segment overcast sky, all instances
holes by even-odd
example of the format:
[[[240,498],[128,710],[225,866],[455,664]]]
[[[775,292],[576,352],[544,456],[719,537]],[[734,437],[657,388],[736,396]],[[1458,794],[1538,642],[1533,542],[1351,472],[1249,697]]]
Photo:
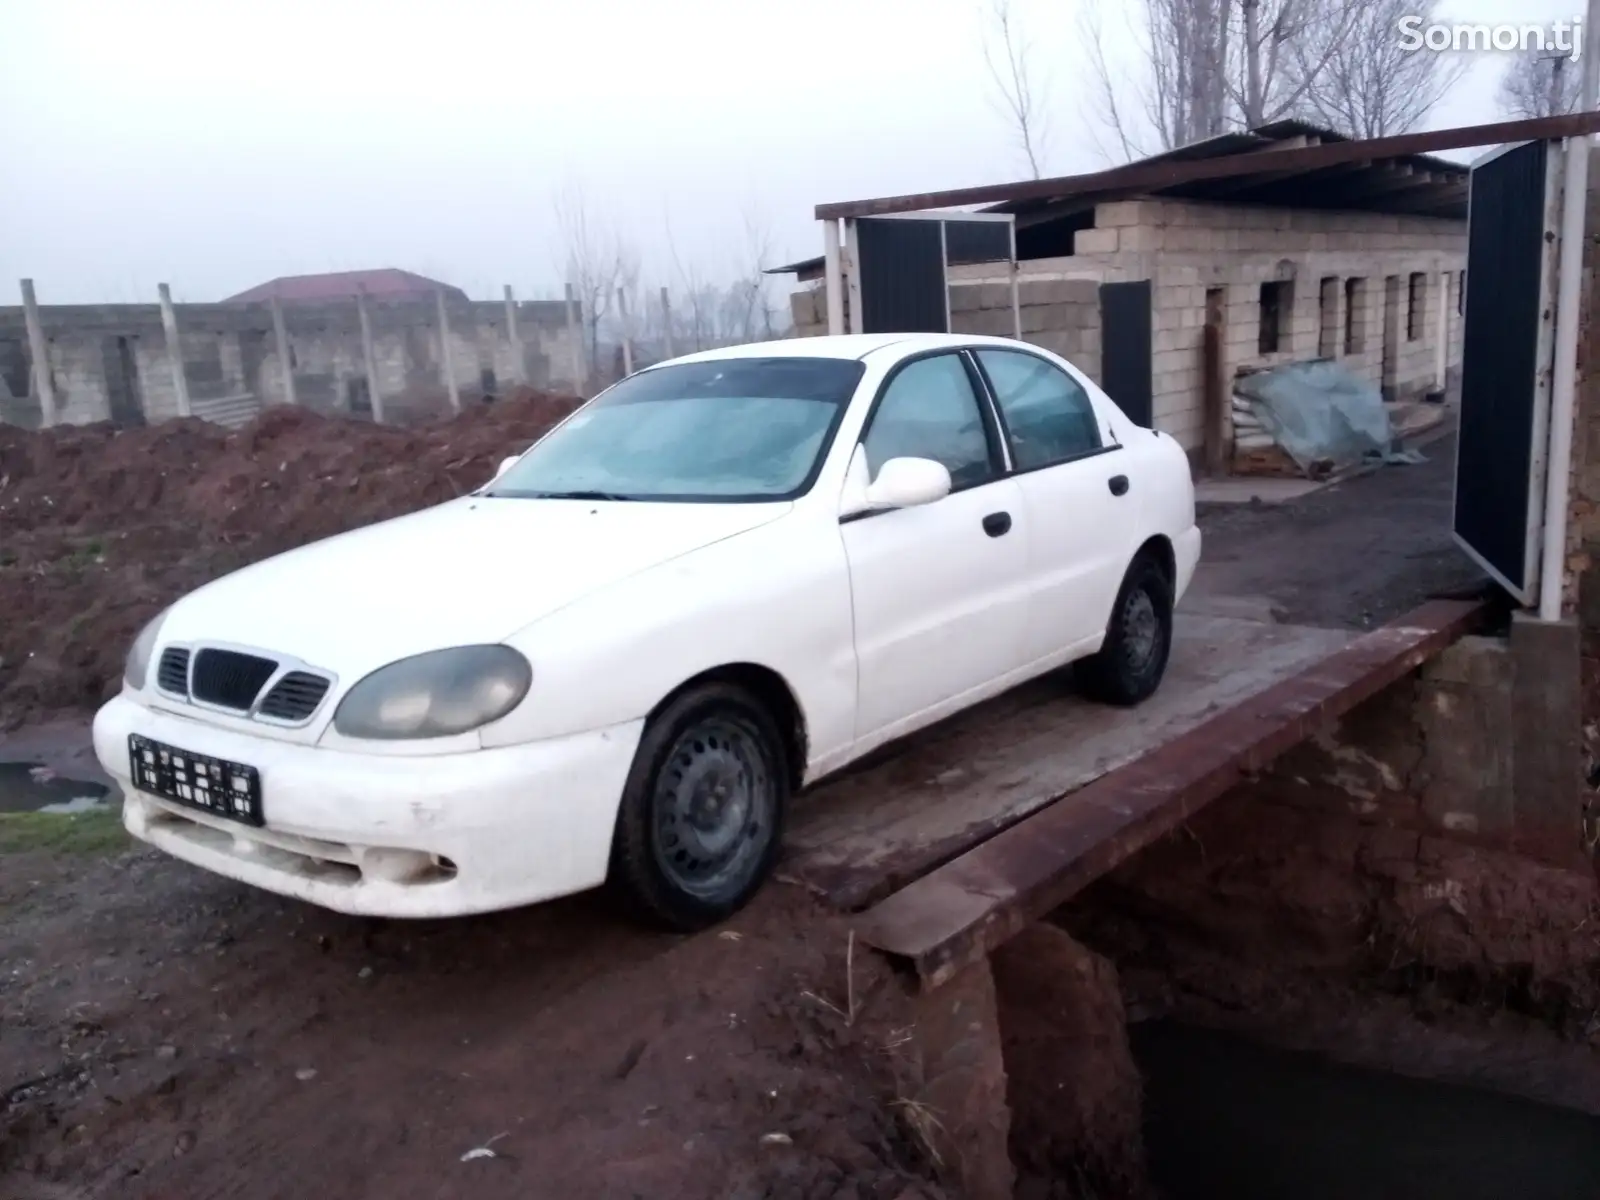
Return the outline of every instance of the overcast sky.
[[[581,189],[596,220],[616,222],[642,248],[647,283],[674,283],[667,230],[681,263],[726,278],[747,263],[746,220],[768,231],[777,263],[820,252],[815,203],[1020,178],[1027,173],[995,102],[982,51],[985,0],[274,0],[0,0],[0,296],[16,304],[15,279],[33,276],[43,303],[144,302],[167,280],[180,300],[213,300],[277,275],[383,266],[409,267],[488,297],[510,282],[524,295],[554,294],[562,256],[553,196]],[[1048,174],[1106,166],[1088,129],[1075,0],[1012,0],[1049,78]],[[1428,123],[1436,127],[1494,120],[1499,56],[1485,54]],[[1571,18],[1575,0],[1455,0],[1443,12],[1450,19],[1493,21]]]

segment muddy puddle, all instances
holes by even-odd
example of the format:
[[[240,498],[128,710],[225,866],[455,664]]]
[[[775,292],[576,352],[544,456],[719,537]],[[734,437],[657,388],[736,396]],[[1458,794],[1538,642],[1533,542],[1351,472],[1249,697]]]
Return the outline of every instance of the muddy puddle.
[[[1501,1094],[1336,1064],[1314,1055],[1270,1048],[1227,1034],[1157,1019],[1131,1027],[1130,1040],[1145,1081],[1145,1136],[1152,1181],[1167,1200],[1226,1197],[1230,1200],[1329,1200],[1448,1197],[1452,1200],[1567,1200],[1600,1196],[1600,1118]]]
[[[103,782],[66,776],[39,762],[0,762],[0,813],[39,812],[70,814],[107,808],[111,801],[110,789]]]

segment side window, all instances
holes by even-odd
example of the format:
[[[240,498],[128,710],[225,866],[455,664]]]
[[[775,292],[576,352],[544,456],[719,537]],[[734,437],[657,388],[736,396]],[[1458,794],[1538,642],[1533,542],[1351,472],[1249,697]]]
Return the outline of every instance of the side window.
[[[894,457],[923,457],[940,462],[949,470],[954,488],[985,482],[996,474],[989,439],[966,368],[955,353],[916,360],[896,374],[881,399],[863,439],[871,475],[874,479],[884,462]]]
[[[1014,465],[1019,470],[1041,467],[1102,448],[1098,419],[1087,393],[1072,377],[1049,362],[1029,354],[1006,350],[979,349],[975,352],[993,388],[1009,434]]]

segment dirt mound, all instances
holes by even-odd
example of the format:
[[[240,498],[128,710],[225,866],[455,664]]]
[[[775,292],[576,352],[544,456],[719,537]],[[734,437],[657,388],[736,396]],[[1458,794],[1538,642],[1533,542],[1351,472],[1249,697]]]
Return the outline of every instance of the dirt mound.
[[[283,550],[462,495],[489,478],[500,458],[523,448],[579,403],[575,398],[520,389],[495,403],[475,405],[446,420],[400,429],[278,406],[233,433],[197,418],[121,429],[109,423],[36,432],[0,425],[0,653],[0,729],[50,710],[93,706],[114,691],[127,645],[141,625],[168,603],[206,581]]]

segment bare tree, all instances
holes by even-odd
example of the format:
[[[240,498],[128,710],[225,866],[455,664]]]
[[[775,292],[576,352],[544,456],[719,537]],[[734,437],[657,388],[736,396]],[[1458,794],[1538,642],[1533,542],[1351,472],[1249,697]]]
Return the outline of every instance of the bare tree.
[[[1419,4],[1417,0],[1368,0],[1357,9],[1347,29],[1329,45],[1319,45],[1315,37],[1295,46],[1295,69],[1305,80],[1303,113],[1309,120],[1351,137],[1364,139],[1404,133],[1416,129],[1470,65],[1465,57],[1421,49],[1405,50],[1395,32],[1402,17],[1417,13],[1429,20],[1437,2]]]
[[[566,279],[572,284],[583,313],[585,350],[591,374],[600,373],[600,331],[602,324],[613,311],[618,287],[637,283],[640,265],[638,252],[611,223],[596,216],[591,209],[581,188],[571,184],[555,198],[556,215],[562,238]]]
[[[1148,138],[1153,135],[1158,149],[1167,150],[1219,134],[1226,128],[1228,36],[1235,0],[1144,0],[1114,4],[1128,22],[1130,35],[1141,47],[1142,71],[1114,70],[1106,57],[1103,7],[1100,0],[1090,0],[1080,8],[1080,21],[1090,55],[1094,102],[1098,117],[1112,132],[1124,159],[1150,153]]]
[[[984,36],[984,56],[1003,109],[1034,179],[1042,177],[1041,161],[1044,157],[1048,135],[1043,109],[1048,81],[1037,78],[1033,68],[1032,46],[1015,17],[1011,0],[988,0],[989,23]]]
[[[1256,128],[1304,110],[1309,89],[1319,79],[1360,12],[1375,0],[1140,0],[1118,4],[1130,21],[1130,33],[1141,48],[1133,70],[1115,70],[1106,56],[1101,0],[1090,0],[1080,12],[1089,49],[1097,117],[1110,128],[1125,156],[1133,156],[1152,135],[1160,150],[1169,150],[1240,128]]]
[[[735,342],[747,342],[776,336],[777,327],[770,292],[770,278],[765,272],[772,263],[771,233],[755,208],[747,206],[743,215],[745,242],[743,260],[737,275],[727,288],[724,308],[728,319],[724,331]]]
[[[1358,16],[1384,0],[1239,0],[1241,15],[1237,60],[1241,69],[1229,78],[1229,93],[1240,124],[1250,130],[1294,114],[1302,108],[1310,88],[1320,79],[1337,48],[1345,43]],[[1389,24],[1390,36],[1396,36],[1393,23]]]
[[[1568,114],[1577,111],[1580,103],[1581,72],[1566,53],[1558,51],[1517,57],[1508,64],[1499,87],[1499,106],[1508,117],[1529,119]]]

